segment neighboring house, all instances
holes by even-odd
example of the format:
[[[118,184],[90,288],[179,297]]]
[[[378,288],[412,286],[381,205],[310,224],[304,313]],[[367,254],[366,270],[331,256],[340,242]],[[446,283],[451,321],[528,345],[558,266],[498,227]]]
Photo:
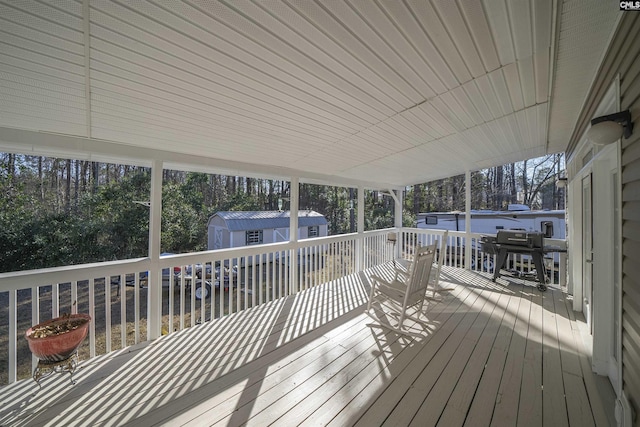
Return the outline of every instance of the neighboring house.
[[[209,250],[239,247],[253,245],[289,241],[290,211],[222,211],[210,216],[207,226]],[[307,210],[298,212],[298,239],[328,236],[328,230],[327,219],[318,212]]]

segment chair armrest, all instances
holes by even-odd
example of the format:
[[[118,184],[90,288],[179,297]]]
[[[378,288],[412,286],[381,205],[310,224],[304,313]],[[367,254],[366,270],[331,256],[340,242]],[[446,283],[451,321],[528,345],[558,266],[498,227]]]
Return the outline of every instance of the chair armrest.
[[[394,269],[395,272],[394,277],[394,281],[405,282],[409,279],[409,271],[407,270],[402,270],[396,267]]]
[[[390,283],[389,281],[384,279],[380,277],[375,275],[371,275],[370,278],[374,283],[389,285]]]

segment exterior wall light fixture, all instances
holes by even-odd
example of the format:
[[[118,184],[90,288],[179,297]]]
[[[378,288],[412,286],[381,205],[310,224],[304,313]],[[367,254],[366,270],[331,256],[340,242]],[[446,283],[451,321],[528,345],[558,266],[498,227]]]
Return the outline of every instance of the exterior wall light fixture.
[[[629,110],[624,111],[591,119],[591,127],[587,133],[587,138],[591,141],[596,144],[604,145],[612,143],[619,139],[623,136],[628,139],[631,135],[633,130],[633,124],[631,121],[631,115]]]
[[[559,188],[565,188],[567,185],[567,178],[565,177],[561,177],[556,180],[556,187]]]

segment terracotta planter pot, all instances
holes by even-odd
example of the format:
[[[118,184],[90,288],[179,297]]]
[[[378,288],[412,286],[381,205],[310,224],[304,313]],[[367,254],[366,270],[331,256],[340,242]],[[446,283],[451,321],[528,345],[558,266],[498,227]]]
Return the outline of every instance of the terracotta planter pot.
[[[42,361],[53,363],[64,360],[71,356],[77,349],[87,335],[91,317],[86,314],[73,314],[68,317],[59,317],[38,324],[28,329],[25,335],[31,352]],[[39,338],[33,336],[34,330],[41,327],[61,325],[70,320],[77,320],[78,318],[85,321],[76,328],[68,332],[56,335]]]

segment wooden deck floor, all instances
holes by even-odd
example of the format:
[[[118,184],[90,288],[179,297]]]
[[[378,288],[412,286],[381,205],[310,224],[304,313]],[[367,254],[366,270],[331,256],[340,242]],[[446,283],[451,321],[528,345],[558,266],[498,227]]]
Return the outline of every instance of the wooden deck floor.
[[[414,336],[402,336],[380,327],[363,312],[369,286],[366,272],[311,289],[292,297],[220,319],[154,341],[82,363],[76,375],[77,385],[70,386],[67,376],[55,375],[44,380],[41,392],[30,379],[0,389],[0,426],[135,425],[213,425],[228,426],[245,425],[420,426],[609,425],[608,408],[599,377],[592,375],[579,327],[565,294],[553,288],[542,294],[533,286],[514,279],[499,279],[496,285],[484,275],[453,268],[443,268],[442,280],[453,290],[428,305],[423,323],[413,324]],[[389,265],[376,268],[376,275],[391,274]]]

